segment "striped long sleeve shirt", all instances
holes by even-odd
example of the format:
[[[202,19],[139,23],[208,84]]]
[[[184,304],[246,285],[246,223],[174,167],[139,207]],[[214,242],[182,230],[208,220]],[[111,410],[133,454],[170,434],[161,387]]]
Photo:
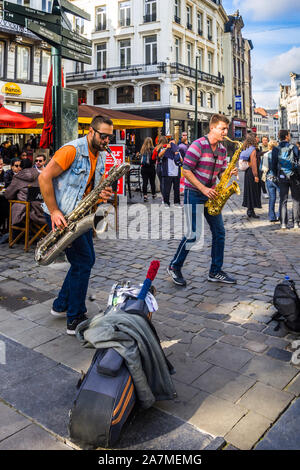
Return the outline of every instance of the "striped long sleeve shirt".
[[[183,164],[183,169],[192,171],[198,180],[207,187],[213,187],[216,183],[217,176],[224,171],[227,165],[226,150],[224,146],[219,143],[215,151],[213,151],[207,137],[201,137],[191,144],[186,153]],[[185,187],[191,189],[198,189],[185,178]]]

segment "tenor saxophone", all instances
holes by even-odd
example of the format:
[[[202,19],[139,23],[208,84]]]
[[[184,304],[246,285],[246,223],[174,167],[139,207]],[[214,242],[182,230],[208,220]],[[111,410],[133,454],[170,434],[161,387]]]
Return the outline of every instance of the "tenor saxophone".
[[[68,226],[61,229],[57,228],[46,235],[37,245],[35,252],[35,259],[39,265],[46,266],[53,262],[62,251],[66,248],[76,239],[91,228],[95,228],[95,222],[96,214],[91,212],[93,208],[97,203],[99,199],[101,191],[110,186],[128,172],[130,167],[130,163],[123,163],[118,166],[110,148],[108,146],[104,149],[113,157],[115,163],[108,173],[107,178],[103,179],[89,194],[85,196],[82,200],[65,218]]]
[[[241,142],[232,140],[226,136],[224,138],[233,143],[238,144],[238,147],[233,156],[230,162],[227,167],[223,173],[219,182],[216,186],[215,189],[219,195],[214,199],[209,199],[205,204],[210,215],[218,215],[222,212],[223,207],[231,195],[235,193],[240,195],[240,188],[237,182],[233,181],[228,187],[228,184],[231,178],[230,172],[236,167],[243,145]]]

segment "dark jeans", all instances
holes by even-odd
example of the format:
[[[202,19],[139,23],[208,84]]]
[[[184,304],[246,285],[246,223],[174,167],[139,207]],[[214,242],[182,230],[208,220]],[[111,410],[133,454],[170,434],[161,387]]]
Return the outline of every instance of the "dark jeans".
[[[93,232],[91,228],[90,230],[79,237],[65,250],[66,257],[71,265],[62,286],[57,298],[54,300],[53,309],[59,312],[67,310],[67,318],[69,322],[75,319],[73,318],[79,317],[87,311],[85,303],[90,275],[91,270],[95,262],[95,255],[92,238]],[[51,219],[48,214],[45,214],[46,220],[51,230]]]
[[[279,186],[272,181],[267,179],[266,184],[269,195],[269,214],[268,212],[269,220],[271,221],[275,220],[280,217],[280,203],[279,201],[278,216],[275,213],[275,207],[277,192],[279,195]]]
[[[203,204],[207,201],[207,197],[202,194],[201,192],[188,189],[185,189],[184,194],[184,204],[189,205],[190,209],[189,214],[191,216],[186,217],[187,231],[187,236],[183,237],[179,245],[176,253],[170,264],[175,267],[180,268],[182,267],[191,248],[198,240],[197,233],[197,212],[197,205]],[[218,273],[222,268],[224,256],[225,238],[225,232],[222,215],[221,214],[214,216],[209,215],[206,208],[204,208],[204,216],[209,225],[212,235],[211,261],[210,272],[214,274]]]
[[[156,175],[155,166],[152,166],[148,168],[146,167],[142,167],[141,170],[141,174],[143,182],[143,186],[142,191],[143,189],[143,195],[146,196],[147,194],[148,182],[150,182],[152,196],[156,194],[155,183],[155,179]]]
[[[180,175],[178,176],[162,176],[162,191],[163,199],[164,203],[170,205],[170,194],[172,186],[173,184],[174,194],[174,204],[179,204],[180,202]]]
[[[299,182],[297,182],[296,178],[292,176],[290,179],[285,179],[283,180],[279,178],[280,198],[281,210],[280,217],[280,221],[283,225],[288,223],[288,213],[287,206],[289,189],[291,189],[291,193],[293,205],[293,211],[292,213],[293,223],[300,223],[300,186]]]

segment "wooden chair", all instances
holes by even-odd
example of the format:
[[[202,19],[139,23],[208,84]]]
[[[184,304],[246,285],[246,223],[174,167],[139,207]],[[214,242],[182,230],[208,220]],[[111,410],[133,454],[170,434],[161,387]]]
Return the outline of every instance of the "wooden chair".
[[[30,206],[31,202],[36,201],[42,202],[42,198],[39,187],[28,187],[28,193],[26,201],[14,200],[9,200],[9,245],[10,249],[23,235],[25,237],[24,244],[24,251],[28,251],[32,243],[40,236],[40,238],[48,233],[48,224],[46,223],[41,225],[34,222],[30,220]],[[21,226],[17,225],[12,225],[12,204],[25,204],[25,221]],[[13,231],[21,232],[14,238],[13,237]],[[30,232],[34,235],[30,238]]]

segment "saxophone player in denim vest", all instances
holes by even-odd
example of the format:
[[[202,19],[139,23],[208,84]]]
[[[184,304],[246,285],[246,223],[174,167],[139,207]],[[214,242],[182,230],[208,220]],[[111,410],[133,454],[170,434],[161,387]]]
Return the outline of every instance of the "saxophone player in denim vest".
[[[67,226],[65,216],[73,210],[78,204],[98,183],[104,175],[106,153],[105,149],[113,135],[113,122],[101,116],[95,116],[92,121],[87,136],[75,140],[61,147],[55,154],[47,166],[39,176],[39,182],[44,202],[43,208],[49,227],[53,230]],[[65,251],[66,257],[71,265],[59,293],[52,306],[51,314],[57,317],[67,318],[67,333],[74,336],[77,325],[88,318],[84,315],[87,311],[85,302],[91,270],[95,261],[95,255],[92,237],[93,232],[91,228],[75,240]],[[101,199],[105,202],[111,198],[112,188],[106,187],[100,194]]]

